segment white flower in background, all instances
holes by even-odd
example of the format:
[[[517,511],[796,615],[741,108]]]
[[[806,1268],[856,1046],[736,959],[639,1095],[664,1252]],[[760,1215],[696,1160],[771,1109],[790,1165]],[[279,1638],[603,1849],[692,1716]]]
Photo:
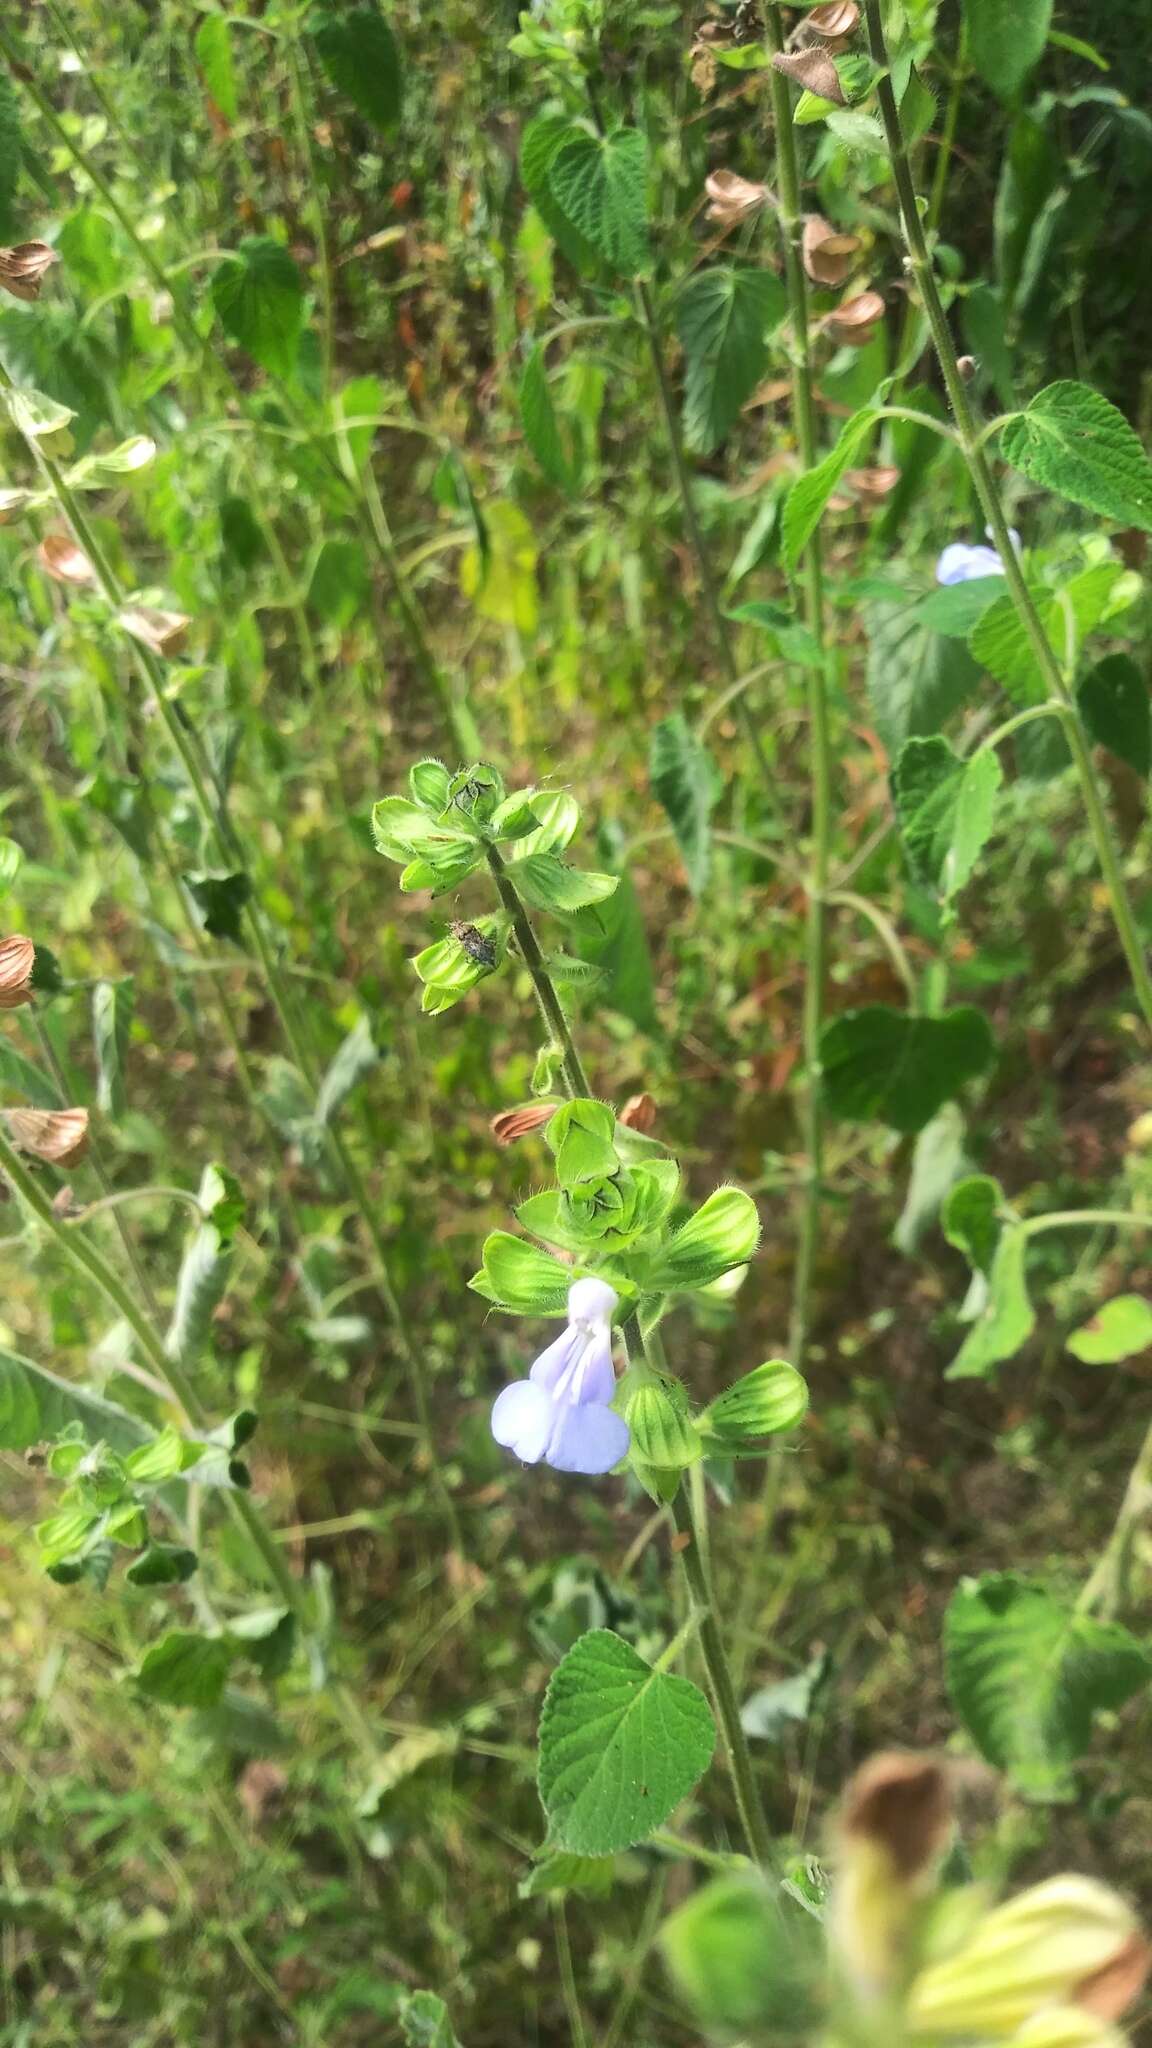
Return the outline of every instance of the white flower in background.
[[[936,566],[936,580],[938,584],[948,585],[1004,574],[1004,565],[999,553],[990,545],[955,542],[943,549]],[[1019,533],[1014,529],[1009,529],[1014,549],[1019,553],[1022,545]]]

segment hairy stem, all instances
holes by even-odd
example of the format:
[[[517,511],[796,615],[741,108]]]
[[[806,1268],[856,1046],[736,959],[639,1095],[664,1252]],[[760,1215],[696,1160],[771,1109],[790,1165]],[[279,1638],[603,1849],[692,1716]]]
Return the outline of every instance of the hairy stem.
[[[520,952],[531,977],[539,1006],[551,1040],[562,1052],[565,1089],[570,1098],[590,1096],[592,1092],[576,1045],[530,921],[515,886],[513,869],[505,863],[496,847],[490,844],[486,848],[487,863],[503,907],[510,919]]]
[[[918,202],[891,77],[879,0],[865,0],[870,53],[881,70],[876,88],[894,176],[909,265],[927,316],[966,466],[1005,573],[1007,588],[1049,695],[1070,710],[1064,725],[1112,915],[1146,1025],[1152,1032],[1152,980],[1096,776],[1090,747],[1075,710],[1067,681],[1049,641],[1017,557],[999,493],[971,407],[939,289]]]
[[[812,1283],[820,1236],[824,1139],[823,1088],[820,1051],[827,955],[827,892],[832,838],[832,759],[825,660],[806,668],[812,822],[807,893],[803,1043],[805,1070],[804,1140],[808,1167],[794,1280],[790,1337],[791,1357],[802,1368],[809,1336]],[[806,280],[802,258],[801,184],[789,81],[773,67],[769,72],[775,139],[778,205],[791,317],[791,371],[795,430],[803,469],[810,470],[817,461],[817,436]],[[822,546],[818,528],[804,551],[801,567],[806,622],[823,656],[825,648]],[[765,10],[768,47],[774,55],[784,50],[784,29],[779,5],[769,0]]]

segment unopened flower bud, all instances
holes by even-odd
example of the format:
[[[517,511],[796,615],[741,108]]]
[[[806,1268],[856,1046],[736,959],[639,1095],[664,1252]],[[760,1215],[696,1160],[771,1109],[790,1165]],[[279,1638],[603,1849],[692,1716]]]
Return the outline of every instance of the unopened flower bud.
[[[645,1092],[630,1097],[624,1105],[619,1114],[619,1122],[642,1133],[650,1132],[656,1120],[657,1106],[653,1097]]]
[[[873,1758],[859,1770],[847,1788],[839,1819],[838,1866],[831,1916],[831,1936],[845,1979],[859,1998],[875,1998],[899,1980],[917,1904],[929,1886],[952,1827],[952,1805],[949,1776],[943,1764],[933,1758],[888,1751]]]
[[[910,1990],[907,2011],[913,2029],[931,2039],[1011,2036],[1047,2009],[1079,2005],[1100,2020],[1114,2019],[1138,1991],[1148,1970],[1149,1954],[1133,1914],[1120,1896],[1098,1881],[1077,1875],[1061,1875],[1033,1887],[982,1916],[959,1952],[919,1973]]]
[[[554,1114],[559,1104],[555,1102],[542,1101],[524,1104],[500,1113],[490,1120],[490,1130],[497,1143],[505,1147],[545,1125]]]

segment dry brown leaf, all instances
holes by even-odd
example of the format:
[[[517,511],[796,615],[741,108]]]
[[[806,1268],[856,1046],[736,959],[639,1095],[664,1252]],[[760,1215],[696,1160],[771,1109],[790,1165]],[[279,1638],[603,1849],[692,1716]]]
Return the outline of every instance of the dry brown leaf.
[[[93,585],[97,579],[92,563],[70,534],[62,531],[53,531],[46,535],[37,549],[37,558],[45,573],[53,580],[66,585],[81,587]]]
[[[118,622],[123,629],[157,655],[171,656],[181,651],[186,642],[191,620],[188,616],[153,607],[126,607],[118,615]]]
[[[66,1166],[79,1162],[87,1149],[89,1130],[89,1112],[83,1108],[70,1108],[60,1111],[47,1111],[31,1109],[14,1109],[3,1112],[12,1141],[21,1150],[54,1165]]]
[[[826,316],[824,324],[835,340],[846,345],[861,347],[866,346],[885,313],[884,301],[877,292],[868,290],[854,297]]]
[[[833,60],[824,48],[811,47],[790,53],[776,53],[771,61],[775,69],[813,94],[841,106],[846,105],[847,101]]]
[[[55,250],[45,243],[33,241],[10,247],[0,247],[0,285],[12,295],[25,302],[35,302],[39,297],[44,275],[59,259]]]
[[[32,1000],[31,976],[35,959],[35,949],[32,941],[24,935],[15,934],[0,942],[0,1010],[12,1010]]]
[[[805,270],[810,279],[817,283],[834,286],[844,282],[861,247],[860,238],[838,231],[819,215],[810,215],[805,220],[802,237],[802,256]]]
[[[748,180],[729,170],[721,169],[710,174],[705,181],[705,187],[710,203],[707,209],[707,217],[728,226],[736,225],[761,209],[771,198],[770,190],[766,185]]]

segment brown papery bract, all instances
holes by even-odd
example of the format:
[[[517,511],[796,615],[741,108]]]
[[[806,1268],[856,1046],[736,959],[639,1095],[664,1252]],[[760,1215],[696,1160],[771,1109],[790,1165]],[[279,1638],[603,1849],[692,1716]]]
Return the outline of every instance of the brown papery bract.
[[[721,169],[710,174],[705,181],[705,190],[710,202],[707,209],[707,217],[728,226],[735,225],[748,218],[769,202],[772,196],[768,186],[744,178],[728,169]]]
[[[863,1837],[886,1851],[898,1876],[906,1880],[913,1879],[936,1861],[946,1844],[951,1829],[953,1809],[950,1779],[946,1764],[935,1758],[910,1752],[891,1751],[878,1754],[861,1767],[847,1786],[839,1817],[839,1827],[842,1838]]]
[[[93,585],[96,580],[95,571],[91,562],[70,534],[62,531],[53,531],[45,536],[37,550],[37,558],[45,573],[53,580],[69,586],[82,587]]]
[[[877,292],[868,290],[850,299],[825,317],[824,326],[836,341],[856,347],[866,346],[885,313],[884,301]]]
[[[860,9],[855,0],[826,0],[826,4],[822,4],[810,10],[802,24],[803,36],[817,36],[827,49],[838,51],[847,47],[855,35],[860,23]]]
[[[89,1130],[89,1112],[83,1108],[76,1107],[57,1111],[46,1111],[31,1109],[12,1109],[3,1113],[13,1143],[22,1151],[53,1165],[68,1166],[80,1160],[87,1149]]]
[[[18,299],[27,302],[34,302],[39,298],[44,275],[59,259],[55,250],[45,242],[33,241],[9,247],[0,247],[0,286]]]
[[[191,621],[188,616],[153,607],[134,606],[123,609],[118,615],[118,622],[125,631],[157,655],[168,657],[180,653],[186,642]]]
[[[33,1000],[31,979],[35,958],[35,949],[32,941],[24,935],[15,934],[0,942],[0,1010],[12,1010]]]
[[[556,1102],[543,1101],[524,1104],[500,1113],[490,1120],[490,1130],[497,1143],[506,1147],[543,1126],[551,1119],[560,1105]]]
[[[835,65],[826,50],[821,47],[810,47],[790,53],[778,53],[772,58],[773,67],[794,82],[815,95],[841,106],[846,105],[847,101]]]
[[[818,214],[806,217],[802,235],[802,258],[807,275],[813,282],[835,286],[844,282],[861,247],[860,238],[838,231]]]
[[[628,1098],[619,1115],[619,1123],[643,1133],[649,1133],[655,1124],[657,1114],[657,1105],[654,1098],[646,1091]]]

